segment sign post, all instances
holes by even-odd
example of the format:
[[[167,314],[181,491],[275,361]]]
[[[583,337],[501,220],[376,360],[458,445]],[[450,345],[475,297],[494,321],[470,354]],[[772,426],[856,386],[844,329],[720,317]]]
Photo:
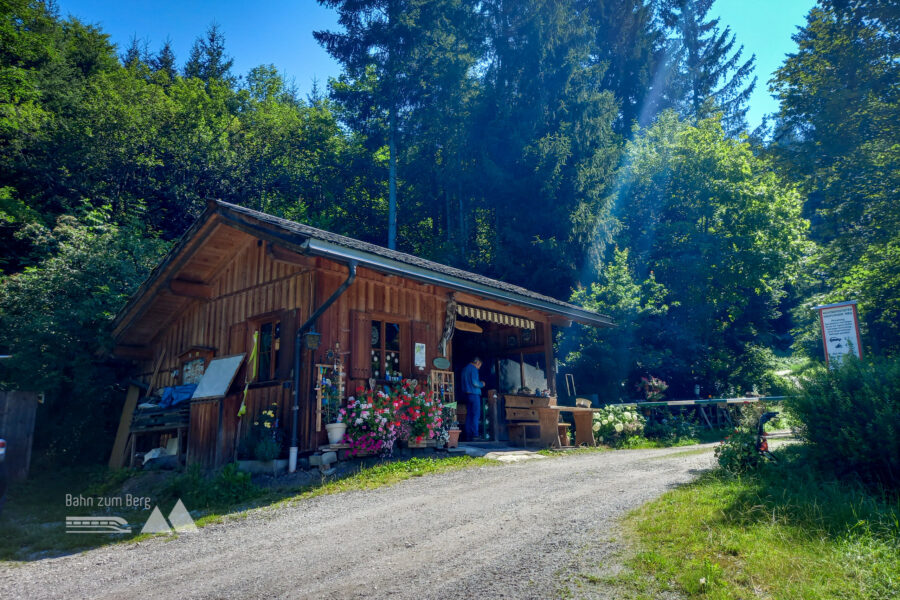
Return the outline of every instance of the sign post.
[[[852,353],[858,358],[862,358],[861,343],[856,300],[812,307],[819,312],[819,320],[822,333],[826,360],[826,364],[830,367],[839,365],[844,356]]]

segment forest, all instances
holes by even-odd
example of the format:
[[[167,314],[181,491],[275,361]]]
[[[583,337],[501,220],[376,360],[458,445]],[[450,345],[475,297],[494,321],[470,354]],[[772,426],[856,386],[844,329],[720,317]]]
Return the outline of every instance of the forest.
[[[52,2],[9,0],[0,4],[0,355],[0,386],[46,391],[39,428],[35,449],[57,458],[95,459],[81,442],[115,426],[125,365],[110,358],[110,323],[129,296],[213,197],[514,283],[612,316],[620,326],[604,331],[573,327],[558,336],[558,356],[583,390],[609,400],[634,397],[641,377],[663,378],[671,396],[714,395],[780,392],[776,367],[798,356],[821,361],[821,339],[812,305],[858,299],[865,353],[890,356],[900,353],[900,7],[896,0],[819,0],[795,35],[796,47],[769,81],[758,80],[753,53],[713,15],[712,0],[318,0],[338,15],[339,28],[314,33],[317,40],[342,66],[342,74],[302,97],[274,64],[235,74],[224,31],[215,24],[200,32],[187,58],[174,56],[170,42],[153,49],[137,40],[119,49],[100,28],[60,14]],[[768,86],[780,109],[752,132],[746,124],[747,101],[754,86]]]

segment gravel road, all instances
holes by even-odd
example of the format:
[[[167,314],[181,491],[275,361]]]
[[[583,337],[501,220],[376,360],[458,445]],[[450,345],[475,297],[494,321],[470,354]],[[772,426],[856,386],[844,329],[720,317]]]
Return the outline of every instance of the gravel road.
[[[558,598],[561,580],[614,561],[619,548],[616,522],[625,512],[692,478],[712,464],[711,446],[706,453],[683,448],[592,453],[476,468],[408,480],[390,487],[322,496],[287,508],[254,510],[248,517],[205,527],[197,533],[100,548],[79,554],[0,568],[0,598],[376,598],[417,599],[446,598]]]

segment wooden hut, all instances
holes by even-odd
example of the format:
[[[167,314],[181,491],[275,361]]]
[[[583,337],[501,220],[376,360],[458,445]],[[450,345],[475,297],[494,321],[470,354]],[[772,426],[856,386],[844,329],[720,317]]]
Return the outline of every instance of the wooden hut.
[[[250,353],[256,332],[259,353],[258,374],[249,383],[246,405],[249,419],[274,403],[286,440],[295,439],[300,453],[315,451],[326,440],[315,389],[318,378],[336,364],[345,374],[344,387],[350,391],[397,374],[427,382],[434,377],[451,377],[476,353],[485,360],[484,376],[490,388],[512,393],[545,389],[555,396],[556,386],[552,345],[553,328],[578,323],[601,327],[613,326],[610,318],[514,285],[228,203],[212,202],[117,316],[114,330],[116,355],[136,362],[135,376],[158,387],[177,385],[198,376],[214,357]],[[224,398],[191,403],[187,442],[187,460],[209,467],[232,460],[238,441],[237,413],[247,378],[245,366]],[[321,335],[316,350],[302,342],[312,331]]]

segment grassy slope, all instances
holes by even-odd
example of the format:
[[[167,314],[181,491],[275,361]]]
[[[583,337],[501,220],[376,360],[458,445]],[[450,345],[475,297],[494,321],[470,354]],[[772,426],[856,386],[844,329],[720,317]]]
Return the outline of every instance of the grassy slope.
[[[650,575],[654,585],[634,585],[634,576],[628,587],[650,597],[669,589],[693,598],[772,598],[777,599],[900,598],[900,500],[874,496],[855,486],[820,480],[803,460],[802,447],[788,447],[779,452],[783,458],[781,465],[769,465],[758,476],[739,479],[716,473],[706,474],[696,482],[669,493],[632,513],[625,525],[637,537],[638,550],[629,562],[636,574]]]

